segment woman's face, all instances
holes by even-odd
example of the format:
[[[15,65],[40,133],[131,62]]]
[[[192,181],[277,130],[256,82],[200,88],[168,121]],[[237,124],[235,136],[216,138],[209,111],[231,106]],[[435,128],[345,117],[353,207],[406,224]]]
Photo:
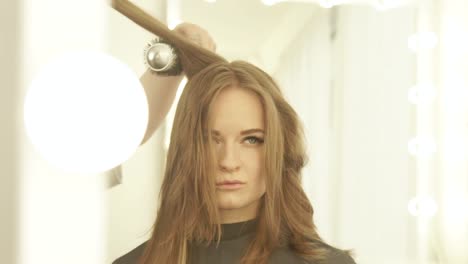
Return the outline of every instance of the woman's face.
[[[260,100],[254,92],[237,87],[229,87],[221,91],[214,104],[211,115],[213,122],[213,129],[212,133],[216,150],[216,155],[218,167],[216,178],[216,188],[218,205],[223,223],[232,223],[244,221],[255,218],[260,199],[265,192],[265,178],[263,174],[263,159],[264,121],[264,114]],[[226,181],[240,181],[241,184],[220,185]],[[258,129],[258,131],[246,131],[252,129]]]

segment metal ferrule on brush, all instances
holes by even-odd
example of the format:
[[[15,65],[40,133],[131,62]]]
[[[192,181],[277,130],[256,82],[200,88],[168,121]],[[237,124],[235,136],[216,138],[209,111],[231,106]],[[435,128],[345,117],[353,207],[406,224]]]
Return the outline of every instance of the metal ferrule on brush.
[[[175,49],[171,45],[160,38],[156,37],[147,44],[144,50],[144,61],[148,68],[154,72],[160,75],[179,75],[182,71],[178,57]]]

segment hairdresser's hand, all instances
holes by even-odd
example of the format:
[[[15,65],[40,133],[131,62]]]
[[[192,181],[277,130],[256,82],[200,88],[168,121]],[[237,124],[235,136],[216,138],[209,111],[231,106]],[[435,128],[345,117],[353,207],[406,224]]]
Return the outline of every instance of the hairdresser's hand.
[[[177,25],[173,30],[173,31],[181,35],[189,40],[194,43],[204,48],[213,52],[216,52],[216,44],[210,34],[204,29],[197,25],[185,22]]]

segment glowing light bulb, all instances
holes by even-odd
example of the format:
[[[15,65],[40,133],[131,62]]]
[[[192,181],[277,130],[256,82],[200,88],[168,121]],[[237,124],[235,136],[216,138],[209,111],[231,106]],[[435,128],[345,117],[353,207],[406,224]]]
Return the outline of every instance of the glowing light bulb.
[[[419,52],[424,50],[428,50],[432,49],[436,47],[438,43],[438,38],[436,33],[432,32],[421,32],[413,35],[408,38],[408,48],[413,51],[415,52]]]
[[[65,54],[45,66],[31,84],[25,99],[24,110],[24,119],[26,132],[37,151],[49,162],[56,167],[68,172],[89,173],[99,173],[113,168],[125,161],[135,152],[143,138],[148,121],[148,106],[145,93],[137,77],[130,68],[116,59],[103,53],[91,51],[80,51]]]
[[[375,0],[374,5],[375,8],[379,11],[384,11],[392,9],[406,5],[410,4],[410,2],[414,2],[414,0]]]
[[[433,155],[436,151],[436,145],[433,139],[432,139],[428,137],[417,137],[413,139],[408,143],[408,149],[409,153],[420,158],[427,158]]]
[[[408,95],[408,99],[411,103],[421,105],[425,104],[429,104],[433,102],[436,96],[436,92],[434,87],[432,85],[428,84],[419,84],[409,89]]]
[[[419,217],[430,217],[434,216],[438,209],[436,202],[431,197],[427,196],[421,196],[413,198],[409,201],[408,206],[408,210],[411,215]]]
[[[261,0],[262,3],[267,6],[271,6],[276,4],[282,0]]]
[[[320,4],[321,7],[326,8],[331,8],[336,5],[335,1],[331,0],[321,0],[319,4]]]

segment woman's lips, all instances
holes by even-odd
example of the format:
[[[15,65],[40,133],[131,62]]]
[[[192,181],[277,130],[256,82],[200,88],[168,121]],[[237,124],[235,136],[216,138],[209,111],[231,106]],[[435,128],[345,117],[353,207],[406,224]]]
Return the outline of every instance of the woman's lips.
[[[219,189],[226,190],[233,190],[238,189],[242,187],[243,187],[244,183],[236,182],[232,183],[228,182],[223,183],[217,184],[217,188]]]

